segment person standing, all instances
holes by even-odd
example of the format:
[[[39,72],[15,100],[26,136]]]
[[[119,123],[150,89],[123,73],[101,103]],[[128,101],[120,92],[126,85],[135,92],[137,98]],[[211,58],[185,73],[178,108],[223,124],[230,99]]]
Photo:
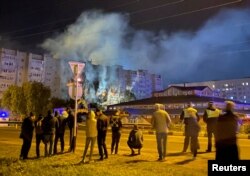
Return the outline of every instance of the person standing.
[[[224,161],[230,161],[239,160],[239,153],[237,143],[237,137],[236,135],[238,131],[239,123],[239,117],[235,115],[233,111],[235,106],[234,102],[230,101],[226,101],[225,104],[225,113],[219,116],[218,120],[217,120],[215,137],[216,143],[216,155],[215,160]]]
[[[44,133],[44,137],[45,151],[45,157],[50,156],[52,155],[52,151],[55,137],[55,132],[58,125],[58,123],[57,119],[53,116],[51,111],[49,110],[46,117],[44,118],[42,126],[44,128],[42,128]],[[48,150],[48,143],[49,145],[49,153]]]
[[[20,155],[20,159],[28,159],[28,154],[31,146],[33,135],[34,126],[34,122],[33,122],[35,118],[34,114],[31,111],[29,115],[29,116],[24,119],[21,127],[21,131],[20,138],[24,139],[23,140],[23,142]]]
[[[204,111],[203,117],[203,121],[207,124],[207,131],[208,143],[206,152],[211,152],[212,150],[212,136],[213,134],[215,138],[215,129],[217,121],[218,118],[220,114],[220,110],[214,107],[213,103],[211,100],[208,104],[208,108]]]
[[[58,139],[60,139],[60,141],[61,151],[59,152],[63,153],[64,151],[64,139],[65,129],[67,121],[67,118],[66,120],[65,115],[63,116],[64,115],[59,115],[58,111],[56,111],[55,114],[55,118],[57,118],[58,124],[58,126],[56,126],[55,143],[54,141],[54,154],[57,154],[57,147]]]
[[[106,117],[100,109],[97,109],[96,113],[97,115],[97,129],[98,133],[97,137],[99,153],[100,157],[100,160],[106,159],[108,158],[108,154],[106,144],[106,137],[108,124],[108,120],[107,115]],[[105,158],[104,156],[105,154]]]
[[[115,154],[116,154],[118,154],[119,140],[120,142],[121,132],[122,124],[120,115],[120,111],[117,111],[116,114],[111,117],[110,122],[111,127],[112,131],[112,135],[111,150],[111,154],[114,154],[113,151],[114,153],[114,147],[115,149]]]
[[[158,161],[164,161],[166,156],[166,150],[167,136],[168,128],[171,122],[171,120],[169,114],[164,110],[162,110],[162,105],[160,104],[156,104],[155,106],[156,110],[153,114],[151,124],[152,124],[152,128],[156,130],[156,131],[157,148],[159,156]]]
[[[73,151],[74,145],[73,133],[74,127],[74,120],[75,122],[74,116],[72,112],[73,111],[69,109],[68,111],[68,115],[67,122],[70,133],[69,140],[69,152]]]
[[[132,156],[135,155],[134,149],[138,149],[138,155],[140,155],[140,151],[143,146],[143,135],[142,131],[137,127],[139,126],[135,124],[129,135],[127,143],[129,147],[131,150],[131,154]]]
[[[195,159],[197,155],[197,151],[199,147],[198,139],[198,135],[200,130],[200,126],[198,122],[199,121],[199,117],[196,109],[192,108],[188,108],[186,113],[188,114],[188,121],[187,132],[191,139],[190,147],[193,154],[193,159]]]
[[[44,138],[43,137],[43,133],[42,124],[43,118],[41,114],[40,114],[36,120],[34,124],[35,124],[36,140],[36,154],[38,159],[40,156],[40,146],[41,140],[42,142]]]
[[[186,152],[190,142],[191,136],[190,131],[191,133],[190,126],[189,128],[190,124],[191,123],[194,121],[192,119],[190,120],[191,117],[189,112],[194,112],[198,122],[200,118],[197,112],[199,112],[194,108],[192,107],[194,106],[192,102],[189,102],[188,105],[188,107],[183,109],[183,110],[180,116],[180,121],[183,122],[184,120],[184,133],[185,137],[184,140],[184,144],[182,152],[184,153]],[[199,143],[197,147],[199,148]],[[189,121],[193,121],[191,122]]]
[[[92,156],[95,143],[97,135],[97,120],[95,118],[95,114],[93,110],[91,110],[88,114],[88,116],[86,122],[86,137],[85,148],[83,154],[83,158],[81,162],[84,163],[86,163],[85,158],[90,144],[90,149],[89,162],[92,162]]]

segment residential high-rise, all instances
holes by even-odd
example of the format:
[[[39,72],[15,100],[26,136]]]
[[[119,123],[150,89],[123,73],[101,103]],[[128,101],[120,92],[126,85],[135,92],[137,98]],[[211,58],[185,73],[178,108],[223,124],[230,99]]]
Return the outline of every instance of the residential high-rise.
[[[55,59],[48,55],[42,55],[31,53],[21,52],[21,51],[2,48],[0,50],[0,98],[2,97],[3,93],[8,87],[12,85],[16,85],[21,86],[25,82],[31,82],[33,81],[40,82],[47,86],[51,89],[51,93],[53,97],[60,97],[60,92],[58,91],[60,88],[60,81],[59,74],[60,70],[58,66],[59,61]]]

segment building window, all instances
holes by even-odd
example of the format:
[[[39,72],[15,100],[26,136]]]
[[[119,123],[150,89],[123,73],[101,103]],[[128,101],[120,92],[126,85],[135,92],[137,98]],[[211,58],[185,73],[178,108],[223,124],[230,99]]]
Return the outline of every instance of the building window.
[[[242,85],[244,86],[245,84],[243,81]]]
[[[248,86],[248,82],[247,82],[244,84]]]
[[[228,84],[224,84],[225,87],[228,87]]]

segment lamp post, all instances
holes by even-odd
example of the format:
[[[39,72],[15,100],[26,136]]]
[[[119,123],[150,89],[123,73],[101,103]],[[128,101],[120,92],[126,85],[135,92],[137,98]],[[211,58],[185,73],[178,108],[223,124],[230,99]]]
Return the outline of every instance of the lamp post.
[[[82,72],[85,66],[85,63],[78,62],[72,61],[69,62],[72,71],[74,75],[74,82],[73,87],[71,83],[71,90],[69,86],[69,94],[72,99],[75,99],[75,105],[74,122],[73,139],[72,139],[73,141],[72,142],[73,152],[75,152],[76,144],[76,133],[77,115],[77,101],[82,95],[82,88],[80,92],[78,88],[79,84],[78,83],[80,79],[81,81],[80,75]]]

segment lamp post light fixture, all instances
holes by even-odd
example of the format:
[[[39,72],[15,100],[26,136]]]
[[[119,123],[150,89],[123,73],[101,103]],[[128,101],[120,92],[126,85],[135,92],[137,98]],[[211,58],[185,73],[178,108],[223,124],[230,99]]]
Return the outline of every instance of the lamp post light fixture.
[[[81,73],[82,73],[85,66],[85,63],[80,62],[70,61],[69,64],[74,75],[74,83],[68,84],[69,88],[69,94],[72,99],[75,99],[75,104],[74,121],[73,139],[73,152],[75,152],[76,144],[76,133],[77,115],[77,105],[78,107],[77,100],[80,99],[82,96],[82,88],[80,89],[78,88],[80,84],[79,83],[82,79],[80,77]],[[70,92],[70,88],[71,86],[71,90]]]

